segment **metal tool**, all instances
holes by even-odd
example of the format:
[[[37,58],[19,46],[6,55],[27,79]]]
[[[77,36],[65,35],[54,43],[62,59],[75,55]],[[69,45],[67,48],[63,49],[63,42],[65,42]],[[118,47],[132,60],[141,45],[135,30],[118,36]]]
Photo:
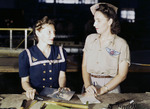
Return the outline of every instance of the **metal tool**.
[[[120,108],[118,109],[136,109],[136,102],[135,104],[134,100],[130,99],[126,100],[125,99],[121,99],[121,100],[113,104],[109,104],[108,107],[108,109],[115,109],[116,106],[118,108],[116,109]]]
[[[20,109],[24,109],[26,105],[27,101],[25,98],[22,102]]]
[[[35,95],[34,100],[43,101],[44,100],[41,96],[37,95]]]
[[[75,108],[84,109],[88,109],[88,104],[85,105],[79,104],[65,103],[52,101],[43,101],[44,103],[49,104],[53,104],[62,106]]]
[[[47,105],[46,103],[43,103],[40,108],[41,109],[45,109]]]

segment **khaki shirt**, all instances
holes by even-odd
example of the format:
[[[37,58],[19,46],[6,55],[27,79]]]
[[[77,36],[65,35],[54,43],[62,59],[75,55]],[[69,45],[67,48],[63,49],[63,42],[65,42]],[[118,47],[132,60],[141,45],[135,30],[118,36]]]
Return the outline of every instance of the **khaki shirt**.
[[[87,63],[87,72],[92,74],[101,75],[99,74],[109,75],[113,77],[117,75],[118,71],[119,64],[123,61],[127,61],[129,64],[130,66],[130,54],[129,47],[125,40],[120,37],[119,37],[116,35],[110,39],[106,42],[105,47],[101,48],[99,39],[100,35],[98,34],[91,34],[86,38],[85,45],[83,50],[85,54],[85,58]]]

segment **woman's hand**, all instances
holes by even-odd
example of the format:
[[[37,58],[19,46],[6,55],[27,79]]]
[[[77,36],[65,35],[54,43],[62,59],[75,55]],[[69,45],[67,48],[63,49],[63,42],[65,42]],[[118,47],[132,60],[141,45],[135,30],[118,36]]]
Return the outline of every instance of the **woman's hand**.
[[[59,87],[58,90],[59,91],[65,90],[66,91],[71,91],[70,88],[64,87]]]
[[[22,77],[21,79],[21,83],[23,88],[26,92],[27,99],[28,98],[33,100],[35,95],[36,92],[37,94],[36,89],[33,89],[30,84],[29,80],[29,76],[25,77]]]
[[[92,95],[97,96],[97,91],[96,87],[95,87],[92,85],[89,86],[85,89],[88,94]]]
[[[36,92],[36,90],[34,89],[28,89],[26,92],[27,99],[28,98],[33,100]]]
[[[104,85],[104,86],[98,89],[97,90],[97,95],[102,95],[109,92],[108,87]]]
[[[90,7],[90,9],[93,15],[95,14],[97,8],[99,8],[99,3],[95,4]]]

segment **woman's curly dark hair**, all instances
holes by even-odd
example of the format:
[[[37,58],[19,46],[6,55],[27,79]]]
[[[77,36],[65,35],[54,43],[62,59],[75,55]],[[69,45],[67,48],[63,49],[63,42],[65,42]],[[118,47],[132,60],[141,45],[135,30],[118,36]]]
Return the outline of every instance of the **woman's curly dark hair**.
[[[113,21],[111,25],[111,33],[114,34],[118,34],[120,31],[120,25],[119,21],[117,17],[117,15],[114,9],[106,4],[99,4],[99,8],[96,9],[96,11],[100,11],[101,12],[109,19],[111,18]]]
[[[44,16],[40,21],[39,19],[33,27],[34,40],[35,39],[38,43],[38,38],[36,34],[36,30],[39,31],[40,31],[43,25],[47,24],[54,25],[54,22],[51,20],[46,16]]]

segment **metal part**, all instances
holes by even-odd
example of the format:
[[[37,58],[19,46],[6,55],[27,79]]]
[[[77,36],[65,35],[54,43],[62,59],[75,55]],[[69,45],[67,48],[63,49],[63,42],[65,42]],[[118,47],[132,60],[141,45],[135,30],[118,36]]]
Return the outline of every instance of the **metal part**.
[[[45,100],[41,97],[37,95],[35,95],[34,100],[42,101]]]
[[[108,109],[136,109],[136,103],[134,102],[135,101],[130,99],[128,100],[123,99],[113,104],[109,104],[108,107]]]
[[[41,107],[39,108],[41,109],[45,109],[47,105],[46,103],[43,103]]]

